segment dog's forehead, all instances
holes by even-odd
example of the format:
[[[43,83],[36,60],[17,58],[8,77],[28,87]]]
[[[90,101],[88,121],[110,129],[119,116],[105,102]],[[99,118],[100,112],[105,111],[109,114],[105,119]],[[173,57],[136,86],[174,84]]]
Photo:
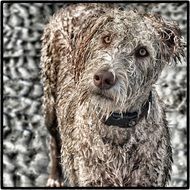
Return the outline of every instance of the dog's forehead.
[[[144,32],[144,35],[149,33],[153,33],[154,32],[154,28],[152,27],[152,23],[145,17],[141,14],[131,11],[127,12],[123,12],[118,14],[114,14],[113,20],[114,24],[117,28],[118,33],[120,31],[126,33],[131,33],[137,35],[138,33],[142,35]],[[113,28],[113,25],[112,26]]]
[[[117,39],[117,43],[123,43],[120,41],[126,41],[134,45],[131,46],[135,46],[139,44],[137,43],[141,43],[145,45],[151,44],[158,40],[158,36],[156,31],[152,25],[152,23],[145,17],[144,17],[140,14],[139,14],[132,11],[130,12],[125,12],[116,14],[115,13],[113,18],[107,25],[103,26],[103,30],[109,31],[115,35]]]

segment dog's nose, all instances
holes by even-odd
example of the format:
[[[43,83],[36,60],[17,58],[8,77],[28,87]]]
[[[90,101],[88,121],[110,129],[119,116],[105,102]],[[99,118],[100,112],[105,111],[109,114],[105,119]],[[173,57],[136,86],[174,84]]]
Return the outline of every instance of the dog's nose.
[[[96,86],[101,89],[109,89],[113,86],[115,85],[116,81],[116,79],[115,79],[113,74],[111,72],[107,71],[105,71],[101,70],[97,72],[94,76],[94,82],[95,86]]]

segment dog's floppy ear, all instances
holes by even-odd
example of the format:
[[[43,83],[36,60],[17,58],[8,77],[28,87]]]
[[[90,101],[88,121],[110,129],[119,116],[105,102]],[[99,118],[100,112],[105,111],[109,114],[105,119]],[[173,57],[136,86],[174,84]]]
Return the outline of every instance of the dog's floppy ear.
[[[185,57],[184,52],[184,48],[185,44],[183,39],[181,35],[181,31],[179,27],[176,22],[164,20],[160,15],[155,15],[157,14],[152,15],[150,14],[146,14],[145,17],[151,20],[152,25],[154,28],[157,34],[160,41],[159,42],[161,53],[161,54],[166,61],[169,62],[173,59],[176,63],[178,58],[179,61],[181,61],[180,56]]]

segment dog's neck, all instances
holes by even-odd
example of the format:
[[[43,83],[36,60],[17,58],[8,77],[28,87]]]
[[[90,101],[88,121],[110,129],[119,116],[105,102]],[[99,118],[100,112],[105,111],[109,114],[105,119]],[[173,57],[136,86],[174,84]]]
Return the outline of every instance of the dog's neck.
[[[128,112],[121,112],[123,113],[113,112],[106,120],[105,118],[102,120],[104,124],[108,125],[109,126],[117,126],[123,128],[127,128],[135,126],[139,121],[141,119],[146,116],[147,116],[149,110],[152,103],[152,93],[151,90],[148,99],[145,104],[142,105],[140,111]]]

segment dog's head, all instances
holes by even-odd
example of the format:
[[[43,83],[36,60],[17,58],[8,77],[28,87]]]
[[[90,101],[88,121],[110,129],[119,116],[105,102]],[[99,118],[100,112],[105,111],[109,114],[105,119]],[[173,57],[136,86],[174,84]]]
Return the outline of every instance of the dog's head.
[[[117,110],[124,111],[132,109],[142,105],[147,99],[152,86],[156,81],[165,65],[180,58],[180,55],[184,56],[183,53],[183,44],[180,30],[177,24],[173,22],[164,20],[160,16],[148,14],[140,14],[134,11],[121,11],[118,9],[114,9],[98,15],[92,15],[80,29],[79,35],[75,36],[77,50],[76,50],[74,55],[75,59],[74,63],[75,67],[75,77],[84,99],[84,94],[96,102],[97,107],[104,109],[108,112]]]

